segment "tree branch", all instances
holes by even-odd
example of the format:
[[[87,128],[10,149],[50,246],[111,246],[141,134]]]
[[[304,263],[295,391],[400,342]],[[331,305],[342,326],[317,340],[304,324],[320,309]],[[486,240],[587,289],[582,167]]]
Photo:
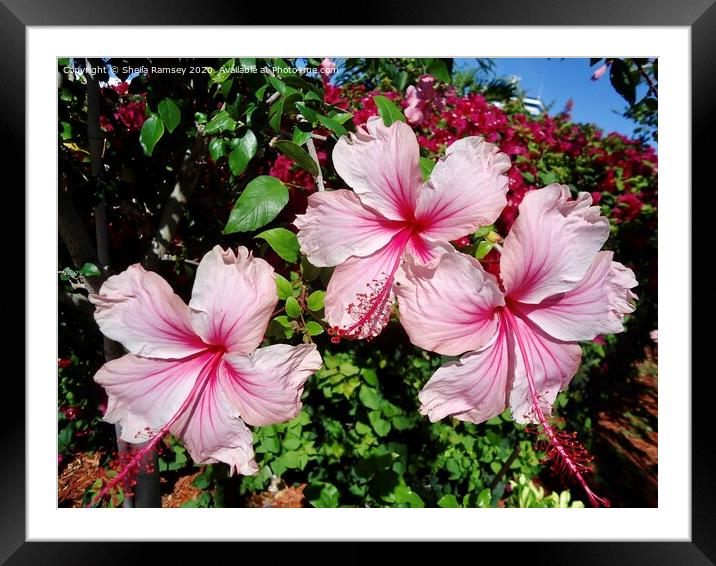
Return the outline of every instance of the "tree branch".
[[[143,259],[142,263],[148,270],[156,270],[162,258],[166,253],[171,241],[175,234],[179,223],[184,214],[187,202],[196,187],[206,157],[206,145],[204,135],[198,132],[192,148],[186,152],[174,187],[165,205],[162,216],[155,234]]]

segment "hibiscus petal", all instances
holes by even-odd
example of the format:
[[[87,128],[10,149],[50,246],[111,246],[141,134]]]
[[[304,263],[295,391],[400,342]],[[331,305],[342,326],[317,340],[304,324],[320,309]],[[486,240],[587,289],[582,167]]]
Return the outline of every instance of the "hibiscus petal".
[[[121,424],[121,439],[131,443],[141,443],[151,438],[176,416],[188,398],[194,386],[213,358],[212,353],[204,353],[189,359],[180,361],[142,358],[129,354],[106,363],[99,369],[94,378],[96,382],[105,388],[108,396],[108,405],[103,419],[107,422]]]
[[[537,422],[534,406],[535,399],[530,390],[527,374],[532,377],[537,401],[545,416],[549,416],[558,391],[566,388],[579,367],[581,359],[581,348],[576,344],[557,340],[548,335],[533,323],[518,316],[512,316],[510,327],[514,337],[513,344],[515,361],[514,366],[514,375],[509,400],[513,418],[517,423]],[[524,348],[525,356],[521,355]]]
[[[446,355],[457,355],[482,347],[493,338],[497,330],[498,321],[494,309],[504,303],[502,294],[493,276],[485,272],[479,262],[472,257],[456,252],[444,254],[427,266],[420,266],[409,256],[401,268],[396,288],[401,322],[412,343],[419,347]]]
[[[406,246],[405,252],[405,256],[411,256],[422,264],[426,264],[436,259],[445,253],[451,253],[456,250],[447,241],[436,241],[417,233],[413,233]]]
[[[449,146],[445,157],[437,162],[428,181],[419,193],[415,216],[424,234],[435,239],[454,240],[475,231],[478,227],[492,224],[498,217],[506,205],[506,195],[508,187],[508,178],[504,173],[511,167],[510,159],[495,146],[479,137],[468,137],[458,140]]]
[[[205,347],[191,327],[188,307],[163,278],[155,273],[147,271],[136,263],[120,274],[109,277],[101,287],[99,294],[90,296],[90,300],[96,307],[94,315],[99,328],[105,336],[122,344],[134,355],[166,359],[183,358],[202,351]]]
[[[307,344],[296,346],[278,344],[256,350],[250,357],[238,354],[227,354],[225,358],[225,368],[220,374],[220,384],[230,402],[238,411],[241,418],[250,425],[260,426],[289,421],[299,414],[302,406],[301,397],[306,379],[321,367],[323,361],[314,344]]]
[[[536,305],[518,304],[516,308],[546,332],[555,338],[568,341],[590,340],[601,334],[616,333],[624,330],[622,323],[624,315],[634,311],[632,300],[637,297],[629,289],[637,285],[633,272],[619,263],[612,261],[613,251],[600,252],[587,273],[574,289],[548,298]]]
[[[334,148],[332,156],[336,171],[340,176],[360,197],[362,203],[376,210],[387,218],[394,220],[409,220],[412,216],[421,180],[419,165],[419,148],[416,136],[410,126],[400,121],[395,122],[387,128],[380,117],[371,117],[367,123],[367,132],[363,131],[341,137]]]
[[[438,369],[419,394],[421,414],[427,415],[434,422],[448,416],[478,424],[500,414],[507,408],[508,390],[510,382],[510,347],[502,326],[492,342],[480,350],[463,355],[459,361],[447,363]]]
[[[395,221],[391,221],[365,208],[354,192],[346,190],[313,193],[309,198],[306,214],[297,216],[294,224],[299,230],[297,235],[302,251],[314,266],[325,267],[338,265],[351,256],[363,257],[372,253],[386,245],[395,234],[400,230]]]
[[[339,329],[339,334],[351,338],[361,339],[378,335],[388,322],[394,297],[393,292],[394,277],[402,258],[405,247],[410,235],[406,230],[399,234],[386,246],[367,257],[362,258],[352,257],[336,267],[328,285],[324,301],[326,318],[333,328]]]
[[[519,214],[504,242],[501,264],[501,274],[507,296],[515,300],[527,303],[537,303],[550,296],[573,289],[586,273],[609,234],[609,221],[601,215],[599,207],[591,206],[592,200],[590,193],[580,193],[575,201],[569,199],[569,187],[562,185],[550,185],[542,189],[528,192],[519,207]]]
[[[259,346],[278,300],[273,268],[264,260],[255,257],[244,247],[239,247],[236,256],[231,249],[224,251],[220,246],[216,246],[203,257],[197,270],[190,304],[192,325],[196,332],[208,344],[224,346],[228,351],[248,354]]]
[[[226,396],[218,381],[215,377],[208,380],[194,404],[170,429],[171,433],[181,439],[195,463],[202,464],[221,462],[227,463],[230,468],[230,475],[235,472],[245,475],[251,475],[259,471],[254,459],[252,443],[253,439],[252,434]],[[222,364],[220,364],[217,373],[222,374]]]

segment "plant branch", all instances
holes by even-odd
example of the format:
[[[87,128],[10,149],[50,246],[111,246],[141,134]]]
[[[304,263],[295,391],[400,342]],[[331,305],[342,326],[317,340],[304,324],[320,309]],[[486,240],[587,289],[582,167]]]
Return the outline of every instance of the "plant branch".
[[[320,163],[317,154],[314,143],[312,138],[309,138],[306,143],[306,145],[309,154],[317,165],[318,175],[314,177],[315,179],[318,191],[325,191]]]
[[[143,259],[142,263],[148,270],[156,270],[162,258],[167,252],[168,247],[176,232],[179,223],[184,215],[187,202],[195,189],[206,157],[206,146],[205,139],[202,133],[198,132],[192,148],[187,151],[183,159],[181,167],[173,189],[166,203],[157,229],[151,241],[150,246]]]
[[[640,63],[636,61],[634,61],[640,74],[646,81],[648,85],[649,89],[649,93],[653,93],[656,98],[658,98],[658,94],[657,87],[653,83],[652,79],[644,69]]]

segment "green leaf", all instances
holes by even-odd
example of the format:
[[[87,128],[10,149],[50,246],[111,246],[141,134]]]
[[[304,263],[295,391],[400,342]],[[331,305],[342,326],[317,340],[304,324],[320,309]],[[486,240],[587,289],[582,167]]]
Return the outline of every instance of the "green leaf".
[[[208,488],[210,484],[210,478],[206,475],[202,474],[193,479],[192,486],[200,489],[204,489]]]
[[[550,172],[546,173],[541,171],[539,174],[542,184],[546,186],[555,183],[559,180],[557,176],[554,172]]]
[[[430,64],[427,69],[427,73],[436,77],[439,81],[447,83],[450,82],[450,74],[446,64],[443,60],[439,59],[434,59]]]
[[[222,138],[215,138],[210,141],[208,148],[211,157],[214,162],[219,161],[217,160],[225,154],[225,140]]]
[[[314,321],[310,321],[306,323],[306,330],[309,336],[314,336],[319,335],[324,332],[324,328],[318,323]]]
[[[85,263],[79,270],[80,273],[86,276],[96,277],[101,275],[101,270],[95,265],[91,263]]]
[[[485,240],[479,242],[475,251],[475,258],[479,260],[485,257],[490,251],[493,248],[494,244]]]
[[[228,221],[224,230],[224,234],[252,231],[258,229],[274,219],[286,205],[289,199],[288,190],[280,180],[274,177],[264,175],[256,178],[247,185],[232,210]]]
[[[419,163],[422,175],[423,181],[427,181],[430,177],[432,171],[435,165],[434,161],[428,158],[420,157],[419,159]]]
[[[304,118],[308,121],[312,123],[318,123],[318,114],[303,103],[297,102],[296,107]]]
[[[312,132],[304,132],[297,127],[294,128],[292,140],[294,144],[300,146],[307,142],[311,138]]]
[[[281,119],[283,114],[284,106],[284,99],[280,98],[275,102],[272,105],[269,111],[269,124],[272,129],[276,132],[280,132]]]
[[[475,237],[479,238],[483,238],[484,237],[496,228],[495,227],[494,225],[488,225],[490,226],[485,226],[478,228],[478,230],[474,233]]]
[[[224,110],[219,110],[205,127],[204,132],[207,135],[212,135],[226,131],[234,131],[236,127],[236,121]]]
[[[613,59],[610,68],[610,80],[612,85],[619,94],[631,105],[635,104],[636,96],[636,83],[633,79],[628,66],[622,59]]]
[[[293,296],[287,298],[285,305],[285,310],[287,314],[290,318],[296,319],[300,317],[302,312],[301,308],[298,302]]]
[[[390,431],[391,427],[390,422],[382,418],[381,412],[375,410],[370,412],[368,416],[370,423],[377,435],[383,437],[387,435]]]
[[[307,498],[314,507],[321,508],[333,508],[338,507],[339,499],[339,494],[338,490],[333,484],[326,482],[312,482],[309,486]]]
[[[165,98],[158,104],[158,111],[161,118],[168,131],[172,133],[179,124],[181,119],[181,112],[179,107],[172,98]]]
[[[282,153],[296,162],[300,167],[308,172],[316,178],[319,174],[319,170],[316,163],[306,151],[298,145],[290,141],[284,140],[280,140],[273,145]]]
[[[439,499],[437,503],[439,507],[444,508],[459,508],[460,505],[456,498],[454,494],[446,494]]]
[[[324,300],[326,292],[321,290],[317,290],[310,294],[307,300],[307,305],[310,310],[315,312],[319,311],[324,308]]]
[[[363,405],[370,409],[378,410],[380,403],[380,398],[377,392],[374,388],[364,385],[362,385],[359,392],[359,398]]]
[[[231,74],[231,70],[235,65],[235,59],[232,58],[225,62],[219,70],[212,74],[211,79],[211,83],[223,83]]]
[[[229,156],[229,164],[233,175],[237,176],[244,172],[250,161],[256,153],[257,149],[257,141],[255,136],[251,130],[247,130],[245,135],[239,139],[238,144],[232,151]]]
[[[141,129],[140,136],[140,144],[142,147],[145,155],[151,156],[154,148],[156,144],[162,136],[164,132],[164,123],[156,116],[150,116],[144,123]]]
[[[275,277],[277,289],[278,296],[280,300],[284,300],[292,295],[292,286],[290,282],[285,278],[279,274],[275,272]]]
[[[405,117],[402,112],[391,100],[384,96],[379,95],[374,97],[374,100],[380,116],[383,120],[385,125],[389,127],[393,123],[396,121],[406,122]]]
[[[477,503],[478,507],[485,508],[490,507],[491,499],[491,492],[489,488],[484,488],[479,494],[477,499]]]
[[[299,244],[296,235],[292,232],[284,228],[275,228],[261,232],[254,237],[260,238],[265,240],[278,255],[286,261],[290,263],[296,262],[298,258],[299,248]]]
[[[315,115],[318,121],[319,122],[338,136],[342,136],[347,134],[348,132],[346,128],[338,122],[331,118],[327,116],[320,114],[316,113]]]

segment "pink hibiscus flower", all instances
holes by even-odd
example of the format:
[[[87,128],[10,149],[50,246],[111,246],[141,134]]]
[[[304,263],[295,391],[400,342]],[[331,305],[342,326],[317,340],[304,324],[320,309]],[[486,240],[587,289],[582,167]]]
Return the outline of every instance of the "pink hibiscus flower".
[[[609,222],[592,203],[589,193],[581,193],[573,201],[566,186],[553,185],[527,193],[519,207],[518,216],[504,242],[499,279],[484,271],[479,261],[459,253],[446,254],[425,267],[409,259],[404,267],[397,290],[401,322],[414,345],[446,355],[464,355],[457,361],[440,367],[419,394],[421,412],[434,421],[450,416],[478,424],[501,413],[509,406],[516,422],[541,424],[540,437],[547,442],[547,452],[564,470],[578,480],[594,505],[608,503],[591,492],[581,473],[590,469],[588,455],[570,434],[555,429],[548,420],[556,394],[567,386],[580,365],[581,350],[576,342],[623,330],[623,315],[634,311],[632,287],[638,285],[631,270],[612,260],[613,252],[599,251],[609,235]]]
[[[203,257],[197,270],[191,300],[188,306],[175,294],[164,279],[136,263],[120,274],[109,278],[91,299],[96,306],[95,318],[104,335],[123,344],[130,353],[104,365],[95,376],[95,381],[104,387],[109,398],[104,420],[121,425],[121,438],[130,443],[148,443],[96,499],[105,495],[167,431],[182,440],[194,461],[198,464],[224,462],[230,466],[230,473],[254,474],[257,470],[252,447],[252,434],[245,424],[260,426],[287,421],[300,413],[303,386],[308,377],[321,366],[322,360],[314,345],[274,345],[258,349],[278,300],[273,268],[262,259],[254,258],[246,248],[240,247],[237,254],[217,246]]]
[[[507,177],[503,174],[510,166],[509,158],[478,136],[455,141],[435,166],[428,182],[423,183],[419,165],[419,146],[414,132],[407,124],[397,121],[387,128],[378,116],[367,121],[367,131],[360,129],[354,134],[341,137],[333,151],[333,161],[336,171],[353,190],[339,190],[314,193],[309,198],[306,214],[297,216],[295,223],[302,252],[318,267],[337,266],[328,285],[325,301],[325,314],[336,340],[340,337],[363,339],[377,336],[389,320],[392,302],[395,275],[404,257],[410,256],[421,262],[428,262],[444,252],[453,250],[449,243],[495,221],[506,203]]]

